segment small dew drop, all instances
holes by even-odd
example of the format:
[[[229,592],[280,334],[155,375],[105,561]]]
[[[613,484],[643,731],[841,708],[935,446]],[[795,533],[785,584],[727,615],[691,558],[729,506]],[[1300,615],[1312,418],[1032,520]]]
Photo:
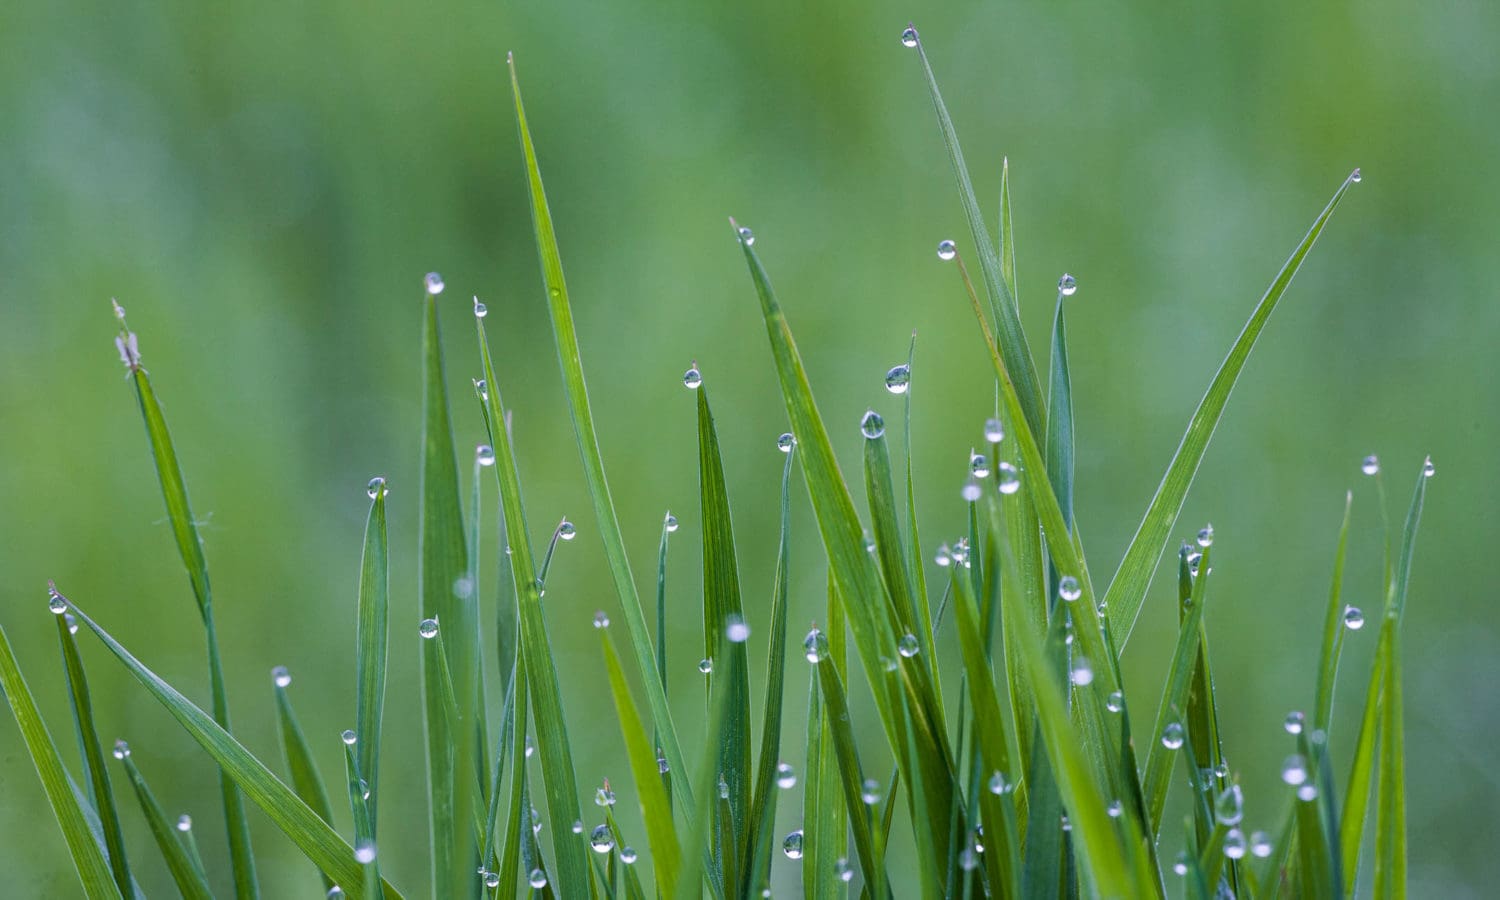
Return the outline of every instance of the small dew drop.
[[[1161,736],[1162,745],[1167,749],[1174,750],[1180,749],[1184,742],[1184,730],[1181,724],[1175,721],[1166,725]]]
[[[971,449],[970,460],[970,469],[971,473],[975,478],[982,479],[988,477],[991,471],[988,460],[985,455],[977,453]]]
[[[1343,615],[1343,620],[1346,627],[1351,630],[1359,630],[1364,626],[1365,618],[1361,608],[1350,605],[1345,608]]]
[[[362,778],[357,782],[362,799],[368,800],[370,797],[370,790],[367,781]]]
[[[911,658],[917,656],[920,651],[920,647],[917,637],[911,633],[907,633],[899,639],[897,648],[900,655],[905,658]]]
[[[745,246],[753,246],[755,242],[755,236],[750,228],[741,226],[737,230],[738,237]]]
[[[1188,871],[1188,857],[1185,851],[1180,851],[1177,856],[1173,864],[1173,872],[1180,876],[1185,876]]]
[[[695,390],[701,386],[703,379],[701,373],[694,362],[685,372],[683,376],[683,383],[688,389]]]
[[[946,568],[952,564],[952,557],[951,552],[948,546],[945,544],[939,547],[935,554],[934,561],[937,566]]]
[[[900,38],[902,46],[909,48],[915,48],[918,43],[918,31],[913,27],[909,26],[903,30]]]
[[[1422,473],[1423,477],[1430,478],[1435,474],[1435,466],[1430,456],[1425,459],[1423,466]]]
[[[726,628],[726,637],[732,643],[744,643],[748,638],[751,630],[748,624],[744,622],[742,618],[737,615],[730,615],[727,621]]]
[[[1320,795],[1317,786],[1311,783],[1307,783],[1300,786],[1297,790],[1297,796],[1299,800],[1306,801],[1310,801],[1314,800]]]
[[[861,419],[860,425],[863,436],[868,439],[874,440],[883,436],[885,429],[883,418],[873,410],[868,410]]]
[[[1305,720],[1305,716],[1303,712],[1299,711],[1293,711],[1288,713],[1284,721],[1284,729],[1288,734],[1295,735],[1301,734],[1304,728]]]
[[[431,639],[437,636],[439,629],[438,621],[434,618],[428,618],[422,620],[419,624],[419,635],[425,639]]]
[[[1362,473],[1368,476],[1373,476],[1379,473],[1380,469],[1380,464],[1377,456],[1372,454],[1365,457],[1361,464],[1361,469]]]
[[[596,790],[594,801],[596,805],[605,808],[611,807],[615,805],[616,799],[615,795],[610,789],[607,782],[604,785]],[[580,823],[575,833],[581,833],[582,827]]]
[[[970,478],[961,489],[961,497],[965,502],[972,503],[978,501],[983,493],[980,486],[976,480]]]
[[[479,300],[478,296],[473,296],[473,312],[476,318],[484,318],[487,314],[487,308],[485,304]]]
[[[796,443],[794,435],[787,431],[779,436],[776,443],[779,450],[784,453],[790,453]]]
[[[491,889],[498,888],[501,882],[501,878],[498,872],[487,872],[484,876],[484,883],[486,887]]]
[[[791,832],[785,837],[782,847],[784,854],[790,859],[797,860],[802,858],[803,854],[803,831],[799,829]]]
[[[525,757],[529,759],[532,757],[535,751],[535,746],[531,736],[527,735],[524,746]]]
[[[1122,712],[1124,708],[1124,698],[1122,690],[1115,690],[1108,695],[1106,701],[1106,708],[1109,712],[1116,713]]]
[[[730,793],[730,788],[724,775],[720,773],[717,786],[719,799],[728,800]]]
[[[51,612],[56,615],[60,615],[67,611],[68,605],[66,600],[54,589],[49,588],[48,607]]]
[[[1237,860],[1243,858],[1247,851],[1247,840],[1243,831],[1238,828],[1232,828],[1224,835],[1223,852],[1227,858]]]
[[[876,780],[872,778],[867,778],[863,780],[861,790],[861,797],[862,801],[865,805],[872,806],[880,803],[882,799],[882,795],[880,783]]]
[[[72,634],[76,634],[78,630],[79,626],[75,617],[70,613],[64,613],[64,620],[69,633]]]
[[[569,521],[565,519],[558,525],[556,532],[558,537],[564,541],[571,541],[577,536],[577,528]]]
[[[986,420],[983,427],[984,437],[987,442],[993,444],[999,444],[1004,438],[1004,431],[1001,419],[992,417]]]
[[[179,832],[187,832],[191,830],[192,826],[192,820],[190,815],[186,814],[182,814],[177,821],[176,827]]]
[[[667,774],[670,770],[670,765],[661,748],[657,748],[657,759],[659,774]]]
[[[1214,537],[1214,531],[1211,524],[1206,524],[1203,528],[1198,531],[1196,541],[1199,547],[1207,548],[1212,545]]]
[[[607,628],[610,624],[610,620],[605,612],[601,611],[597,611],[593,619],[593,626],[597,629]]]
[[[1349,180],[1353,183],[1360,183],[1362,180],[1362,174],[1360,169],[1356,167],[1351,174]]]
[[[528,875],[528,883],[530,887],[539,890],[545,888],[548,882],[546,873],[540,868],[533,868]]]
[[[1250,836],[1249,850],[1252,855],[1258,858],[1266,858],[1270,856],[1273,846],[1271,839],[1265,831],[1254,831]]]
[[[345,729],[341,735],[341,739],[345,745],[354,745],[357,740],[357,734],[351,729]]]
[[[337,885],[333,885],[328,891],[326,895],[327,900],[340,900],[346,896],[341,887]]]
[[[1073,296],[1077,291],[1077,286],[1076,279],[1070,274],[1064,273],[1060,278],[1058,282],[1058,291],[1063,296]]]
[[[275,686],[283,688],[289,686],[292,680],[288,670],[285,666],[278,665],[271,670],[272,679]]]
[[[679,523],[675,515],[668,512],[664,519],[664,527],[667,533],[675,533],[679,527]]]
[[[117,739],[113,746],[113,756],[118,760],[123,760],[131,755],[131,750],[127,742],[122,739]]]
[[[1080,585],[1076,577],[1070,575],[1066,575],[1059,579],[1058,587],[1059,595],[1064,601],[1071,602],[1080,598],[1082,593]]]
[[[381,476],[375,476],[368,481],[367,486],[367,495],[371,500],[388,493],[386,479]]]
[[[574,834],[582,834],[584,826],[581,820],[575,819],[570,828],[571,832]]]
[[[900,395],[908,392],[910,381],[910,366],[904,363],[889,368],[885,376],[885,386],[889,393]]]
[[[795,786],[797,778],[794,768],[788,763],[782,762],[776,767],[775,780],[779,789],[789,789]]]
[[[633,865],[637,860],[638,856],[636,851],[632,847],[626,846],[621,848],[619,855],[621,862],[626,865]]]
[[[429,295],[434,296],[441,294],[445,287],[445,283],[441,274],[434,272],[430,272],[425,276],[424,283],[426,291]]]
[[[1082,687],[1091,684],[1094,678],[1094,673],[1088,658],[1081,656],[1076,656],[1070,670],[1070,681],[1075,686]]]
[[[1297,786],[1304,784],[1308,779],[1307,763],[1305,758],[1300,754],[1292,754],[1286,758],[1282,765],[1281,774],[1282,779],[1286,784]]]
[[[355,849],[354,854],[356,862],[363,864],[368,864],[374,861],[376,857],[376,845],[370,842],[366,841],[358,844]]]
[[[998,489],[1001,494],[1010,495],[1015,494],[1020,488],[1020,481],[1016,467],[1008,462],[1002,461],[997,465],[997,479]]]
[[[713,662],[711,657],[705,657],[699,661],[697,668],[699,672],[706,675],[712,672],[713,666]]]
[[[813,628],[807,634],[803,643],[805,657],[809,663],[817,664],[827,657],[829,650],[827,639],[819,629]]]
[[[940,260],[945,261],[951,261],[956,257],[957,253],[956,246],[954,241],[945,239],[939,242],[937,246],[937,255]]]
[[[486,444],[481,444],[476,447],[475,454],[476,462],[481,466],[492,466],[495,462],[495,452],[491,446]]]
[[[997,770],[993,772],[988,782],[988,788],[991,793],[997,795],[1002,795],[1008,792],[1012,786],[1003,773]]]
[[[1107,815],[1111,818],[1118,818],[1122,816],[1123,812],[1123,803],[1117,799],[1110,802],[1106,809]]]
[[[1215,801],[1214,812],[1216,821],[1221,825],[1230,826],[1238,825],[1243,817],[1243,794],[1241,788],[1238,784],[1231,784],[1220,793]]]
[[[839,857],[836,861],[834,868],[834,872],[841,881],[848,882],[852,880],[854,871],[846,857]]]

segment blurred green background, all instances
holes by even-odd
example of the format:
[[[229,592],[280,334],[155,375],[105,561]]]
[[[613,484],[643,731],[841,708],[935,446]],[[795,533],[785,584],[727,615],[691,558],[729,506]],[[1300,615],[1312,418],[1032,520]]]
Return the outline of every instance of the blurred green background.
[[[331,780],[342,768],[337,732],[353,723],[353,609],[367,478],[390,477],[394,631],[383,781],[386,873],[418,897],[428,892],[415,600],[421,277],[439,269],[460,455],[479,439],[468,297],[484,298],[536,527],[571,513],[582,537],[561,549],[546,599],[582,786],[608,775],[633,799],[589,618],[617,607],[589,509],[547,323],[503,61],[515,49],[562,246],[601,438],[638,582],[647,590],[663,510],[682,518],[671,556],[673,694],[689,746],[701,731],[699,563],[693,406],[679,376],[696,357],[712,393],[725,451],[751,623],[765,639],[784,416],[752,290],[725,215],[754,227],[850,476],[866,406],[898,416],[879,379],[919,331],[913,391],[923,535],[931,545],[959,534],[963,468],[993,394],[986,360],[954,273],[932,253],[940,237],[969,241],[916,58],[896,41],[912,10],[898,5],[501,3],[74,3],[9,3],[0,21],[0,615],[67,759],[76,757],[45,588],[48,577],[158,672],[208,705],[200,623],[168,530],[136,405],[115,353],[109,297],[125,305],[169,416],[204,533],[238,734],[280,770],[268,670],[287,664],[300,713]],[[1157,6],[951,3],[917,18],[992,222],[1003,153],[1011,162],[1024,319],[1044,356],[1057,275],[1079,278],[1069,309],[1078,432],[1079,517],[1097,579],[1112,572],[1203,388],[1264,287],[1350,168],[1364,172],[1268,328],[1207,457],[1176,533],[1216,526],[1216,604],[1210,615],[1225,741],[1248,794],[1247,827],[1272,827],[1282,804],[1283,714],[1308,703],[1343,492],[1355,490],[1348,600],[1379,606],[1380,502],[1357,463],[1373,451],[1386,463],[1388,514],[1399,520],[1424,453],[1436,460],[1407,617],[1411,875],[1414,896],[1477,897],[1500,877],[1491,826],[1500,797],[1491,750],[1500,736],[1494,583],[1500,582],[1494,463],[1500,388],[1495,372],[1500,76],[1500,7],[1476,1],[1422,5],[1384,1]],[[217,888],[229,889],[214,773],[206,757],[92,640],[84,642],[103,730],[127,738],[169,812],[190,811]],[[71,896],[78,886],[11,717],[0,715],[0,863],[10,896]],[[1154,708],[1175,622],[1167,579],[1158,579],[1127,654],[1127,686]],[[251,814],[266,897],[316,896],[315,873],[257,810]],[[793,635],[821,613],[823,566],[800,481],[795,498]],[[1376,634],[1351,635],[1333,741],[1347,749]],[[171,891],[132,799],[124,815],[141,882],[157,894]],[[797,762],[807,672],[792,658],[784,756]],[[888,757],[867,706],[856,707],[876,771]],[[776,886],[794,887],[798,868],[777,854]],[[797,826],[785,799],[779,829]]]

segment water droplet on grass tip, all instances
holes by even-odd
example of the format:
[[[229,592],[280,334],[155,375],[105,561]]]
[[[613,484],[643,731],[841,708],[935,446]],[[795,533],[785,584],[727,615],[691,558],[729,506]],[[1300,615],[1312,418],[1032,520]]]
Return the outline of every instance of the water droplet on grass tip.
[[[777,446],[780,451],[784,453],[790,453],[796,443],[794,435],[790,431],[780,435],[777,440]]]
[[[1214,538],[1214,531],[1211,524],[1207,524],[1197,532],[1196,543],[1203,548],[1207,548],[1212,545]]]
[[[179,832],[187,832],[191,830],[192,826],[192,820],[190,815],[186,814],[181,814],[175,826]]]
[[[861,788],[861,800],[865,805],[872,806],[881,802],[882,798],[881,787],[879,782],[871,777],[863,780]]]
[[[495,453],[492,447],[486,444],[481,444],[476,447],[475,456],[476,460],[479,465],[487,467],[493,465],[495,461]]]
[[[987,458],[971,449],[970,460],[970,470],[972,475],[976,478],[982,479],[988,477],[991,471]]]
[[[1316,785],[1311,783],[1305,783],[1298,788],[1296,793],[1299,800],[1306,801],[1311,801],[1316,799],[1319,795],[1318,789]]]
[[[1243,817],[1243,792],[1238,784],[1231,784],[1220,793],[1215,801],[1214,810],[1215,818],[1218,823],[1227,826],[1231,826],[1239,824]]]
[[[434,618],[428,618],[422,620],[419,624],[419,635],[425,639],[432,639],[438,634],[439,628],[438,621]]]
[[[1252,855],[1258,858],[1264,858],[1269,857],[1273,849],[1273,845],[1269,836],[1265,831],[1254,831],[1250,836],[1249,850]]]
[[[1360,608],[1350,605],[1345,608],[1343,615],[1343,620],[1346,627],[1351,630],[1359,630],[1364,626],[1365,620],[1364,614]]]
[[[809,663],[819,663],[828,656],[829,649],[827,639],[819,629],[813,628],[807,634],[803,643],[805,657]]]
[[[1004,437],[1004,432],[1003,425],[1000,419],[992,417],[986,420],[983,427],[984,438],[988,443],[995,444],[1000,443]]]
[[[375,476],[368,481],[367,486],[367,496],[371,499],[375,499],[388,493],[386,479],[381,476]]]
[[[794,769],[789,763],[781,762],[776,768],[775,778],[778,788],[787,789],[794,787],[797,781],[797,777]]]
[[[1060,597],[1065,601],[1071,602],[1081,598],[1081,587],[1077,579],[1073,576],[1069,575],[1065,575],[1060,579],[1058,588]]]
[[[374,861],[376,857],[376,845],[370,842],[366,841],[358,844],[355,849],[354,854],[356,862],[363,864],[368,864]]]
[[[701,373],[694,362],[685,372],[683,376],[683,383],[688,389],[697,390],[701,385],[703,380]]]
[[[917,46],[918,42],[918,31],[913,27],[909,26],[903,30],[900,40],[903,46],[907,48],[913,48]]]
[[[627,865],[632,865],[637,861],[638,857],[637,853],[632,847],[626,846],[621,848],[619,855],[621,862]]]
[[[753,246],[755,242],[755,236],[750,228],[741,226],[737,230],[738,237],[745,246]]]
[[[750,627],[738,615],[732,615],[727,618],[726,631],[726,638],[733,643],[744,643],[750,635]]]
[[[338,900],[345,897],[345,893],[339,885],[332,885],[325,896],[330,900]]]
[[[564,541],[571,541],[576,537],[577,531],[576,527],[570,521],[563,519],[558,526],[556,532],[558,537]]]
[[[597,806],[608,808],[614,806],[617,799],[606,782],[605,785],[596,790],[594,801]],[[581,833],[582,827],[580,823],[575,833]]]
[[[1020,482],[1016,467],[1008,462],[1002,461],[997,465],[997,482],[999,493],[1007,495],[1015,494],[1020,488]]]
[[[952,564],[952,554],[947,544],[942,544],[935,553],[934,561],[937,566],[946,568]]]
[[[123,760],[131,755],[131,750],[127,742],[122,739],[118,739],[114,742],[113,749],[113,756],[118,760]]]
[[[1287,784],[1295,786],[1304,784],[1308,779],[1307,761],[1301,754],[1292,754],[1284,760],[1281,771],[1281,778]]]
[[[1422,476],[1430,478],[1435,474],[1435,466],[1430,456],[1425,459],[1422,471]]]
[[[530,887],[539,890],[546,887],[548,881],[546,873],[540,868],[533,868],[528,875],[528,883]]]
[[[902,657],[909,658],[915,657],[921,651],[917,637],[911,633],[907,633],[900,638],[898,642],[898,652]]]
[[[885,429],[883,418],[873,410],[868,410],[861,419],[860,428],[864,437],[873,440],[883,436]]]
[[[48,607],[51,612],[56,615],[60,615],[67,611],[68,605],[66,599],[61,596],[56,590],[49,587],[48,598]]]
[[[1361,469],[1362,473],[1368,476],[1373,476],[1379,473],[1380,469],[1379,459],[1376,455],[1372,454],[1365,457],[1361,465]]]
[[[1360,169],[1356,167],[1351,174],[1349,180],[1353,183],[1360,183],[1362,180],[1362,174]]]
[[[1058,289],[1060,294],[1064,296],[1071,296],[1075,294],[1077,290],[1076,278],[1065,272],[1060,278],[1058,282]]]
[[[1106,709],[1111,712],[1116,713],[1123,711],[1124,707],[1124,698],[1122,690],[1115,690],[1108,695],[1106,701]]]
[[[357,735],[353,730],[347,729],[341,733],[341,739],[345,745],[354,745],[357,740]]]
[[[701,659],[697,667],[699,672],[705,675],[711,673],[713,666],[713,662],[711,657],[706,657]]]
[[[971,478],[964,485],[961,489],[961,498],[966,502],[972,503],[978,501],[982,495],[982,491],[978,482]]]
[[[803,854],[803,831],[799,829],[791,832],[785,837],[782,847],[784,854],[790,859],[796,860],[802,858]]]
[[[1179,722],[1171,722],[1164,727],[1161,737],[1162,744],[1166,749],[1173,750],[1180,749],[1184,743],[1184,728]]]
[[[908,392],[910,380],[910,366],[904,363],[889,368],[885,376],[885,385],[888,392],[899,395]]]
[[[674,533],[678,530],[679,526],[677,518],[669,512],[665,515],[664,522],[664,527],[667,533]]]
[[[289,686],[292,680],[288,670],[285,666],[278,665],[271,670],[274,685],[283,688]]]
[[[441,274],[434,272],[428,272],[424,279],[424,283],[426,291],[429,295],[435,296],[441,294],[445,287],[445,283]]]
[[[609,627],[610,621],[606,613],[602,611],[597,611],[593,619],[593,626],[598,629]]]
[[[1284,721],[1284,730],[1289,734],[1294,735],[1301,734],[1303,730],[1305,722],[1305,715],[1300,711],[1293,711],[1288,713]]]

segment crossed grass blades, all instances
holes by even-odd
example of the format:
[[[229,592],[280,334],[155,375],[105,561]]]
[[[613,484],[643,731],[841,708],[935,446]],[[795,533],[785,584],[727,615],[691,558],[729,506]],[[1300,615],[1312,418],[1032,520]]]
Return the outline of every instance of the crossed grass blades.
[[[420,628],[398,630],[400,652],[421,651],[433,896],[736,897],[769,895],[771,866],[799,868],[805,896],[891,896],[914,880],[921,897],[1327,897],[1353,894],[1373,808],[1373,894],[1404,897],[1406,856],[1401,625],[1430,462],[1423,463],[1398,545],[1387,553],[1384,607],[1365,706],[1345,779],[1332,772],[1330,712],[1341,647],[1366,616],[1341,600],[1350,503],[1343,512],[1310,715],[1290,715],[1284,815],[1247,835],[1237,774],[1225,766],[1206,627],[1214,533],[1206,526],[1176,554],[1180,635],[1160,694],[1124,690],[1118,663],[1214,427],[1265,323],[1359,171],[1344,180],[1266,291],[1208,387],[1113,579],[1095,582],[1073,522],[1073,424],[1065,313],[1075,280],[1060,280],[1045,388],[1020,325],[1008,167],[1003,170],[997,240],[991,239],[919,34],[902,32],[927,82],[970,229],[968,240],[941,242],[938,258],[953,263],[955,300],[968,303],[993,368],[998,402],[962,494],[967,537],[937,551],[931,579],[917,530],[910,437],[916,349],[887,376],[887,389],[903,395],[904,498],[899,499],[885,422],[872,411],[861,420],[866,521],[836,460],[799,351],[748,228],[731,221],[761,307],[787,413],[779,543],[766,640],[752,640],[745,610],[760,600],[743,589],[709,388],[695,365],[683,379],[697,399],[703,557],[703,652],[709,741],[689,758],[666,700],[664,594],[672,514],[662,522],[654,622],[637,589],[599,450],[568,291],[513,60],[510,72],[540,262],[572,423],[619,605],[595,619],[630,778],[593,792],[604,822],[585,825],[548,630],[546,580],[555,547],[579,532],[564,519],[537,554],[522,497],[517,448],[485,330],[486,306],[473,301],[484,378],[474,380],[486,433],[475,454],[465,514],[438,320],[443,279],[429,274],[423,301],[424,422],[420,506]],[[358,688],[341,780],[325,781],[292,705],[289,672],[272,671],[286,780],[234,739],[217,646],[208,569],[170,434],[135,336],[117,304],[118,350],[136,391],[172,528],[204,626],[213,709],[205,712],[156,675],[71,599],[49,584],[80,753],[78,776],[65,765],[0,630],[0,679],[88,897],[141,897],[135,872],[164,865],[181,895],[208,898],[222,881],[242,900],[259,896],[244,801],[254,804],[305,854],[328,896],[400,898],[380,872],[379,779],[389,623],[385,479],[370,480],[353,674]],[[206,872],[187,816],[171,823],[124,740],[106,758],[76,641],[82,626],[207,750],[220,772],[230,872]],[[809,669],[806,747],[783,747],[793,468],[811,500],[828,571],[827,616],[801,642]],[[126,859],[123,808],[111,772],[128,780],[162,859]],[[861,746],[851,726],[848,692],[870,693],[886,743]],[[773,832],[777,804],[800,780],[803,827],[783,836]],[[492,475],[498,489],[500,535],[481,541],[483,482]],[[916,876],[891,877],[890,837],[909,832]],[[645,831],[627,835],[613,813],[617,791],[637,801]],[[1192,792],[1184,822],[1162,820],[1172,780]],[[747,666],[750,651],[769,654],[756,717]],[[484,591],[481,558],[503,551],[510,577]],[[1140,696],[1153,730],[1134,741],[1127,699]],[[942,647],[956,643],[963,666],[956,682],[935,664]],[[349,804],[352,841],[334,828],[333,801]],[[1179,832],[1185,849],[1168,862],[1159,848]],[[1378,459],[1362,467],[1384,497]]]

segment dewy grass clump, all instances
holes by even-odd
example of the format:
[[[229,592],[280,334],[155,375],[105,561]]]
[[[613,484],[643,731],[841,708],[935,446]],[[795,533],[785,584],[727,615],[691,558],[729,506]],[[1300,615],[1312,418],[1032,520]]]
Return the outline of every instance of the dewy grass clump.
[[[1061,276],[1047,370],[1037,367],[1018,313],[1008,172],[1002,172],[998,242],[991,239],[917,30],[906,28],[900,43],[916,51],[951,159],[971,234],[937,243],[994,369],[998,411],[983,424],[963,490],[968,534],[954,545],[925,549],[917,533],[910,420],[921,372],[910,354],[884,380],[906,407],[898,431],[871,410],[862,418],[864,520],[834,454],[796,343],[748,228],[730,220],[758,297],[791,428],[775,443],[784,454],[779,549],[766,633],[750,631],[709,388],[696,364],[683,376],[697,407],[704,582],[702,664],[709,699],[706,744],[684,746],[666,698],[664,585],[672,514],[661,522],[653,619],[632,572],[599,450],[567,286],[513,63],[511,79],[546,295],[581,459],[618,603],[594,618],[631,778],[624,785],[577,783],[543,599],[554,548],[580,531],[563,519],[540,555],[533,551],[512,433],[479,299],[472,306],[483,371],[473,383],[486,428],[471,458],[473,494],[463,502],[438,325],[443,278],[428,274],[423,303],[424,418],[420,519],[420,622],[397,626],[397,651],[420,653],[430,812],[431,896],[769,897],[771,868],[798,870],[806,896],[897,896],[920,884],[921,896],[1320,897],[1352,895],[1372,816],[1374,895],[1405,896],[1406,851],[1401,622],[1430,461],[1420,469],[1403,532],[1386,568],[1384,610],[1364,612],[1341,600],[1350,505],[1341,524],[1316,680],[1285,726],[1296,746],[1279,767],[1286,789],[1280,818],[1248,823],[1238,773],[1226,765],[1206,634],[1215,537],[1208,525],[1177,550],[1176,587],[1180,632],[1163,687],[1123,686],[1118,665],[1213,429],[1255,342],[1308,252],[1359,173],[1344,180],[1255,307],[1203,397],[1113,578],[1096,581],[1074,528],[1073,419],[1065,310],[1077,280]],[[257,805],[309,859],[329,896],[402,897],[381,875],[380,769],[389,622],[385,478],[372,478],[358,595],[357,700],[344,729],[345,769],[330,779],[318,770],[290,700],[291,674],[278,666],[271,685],[285,751],[272,769],[233,738],[216,641],[208,570],[171,439],[136,339],[118,305],[118,351],[135,387],[171,523],[204,626],[213,711],[205,712],[149,670],[69,597],[50,587],[82,760],[77,774],[65,766],[0,631],[0,678],[89,898],[135,896],[137,870],[164,866],[184,897],[212,897],[211,881],[232,882],[236,898],[259,896],[244,801]],[[219,766],[231,872],[205,872],[188,818],[169,823],[124,741],[106,760],[76,644],[80,626],[95,636]],[[792,471],[801,469],[829,570],[826,616],[805,635],[792,635],[794,685],[809,675],[807,704],[786,701]],[[1329,731],[1334,681],[1345,637],[1371,620],[1379,634],[1360,730],[1351,736]],[[128,780],[162,860],[127,859],[116,777]],[[481,620],[480,559],[503,553],[511,578],[498,587],[498,628]],[[850,690],[870,693],[885,743],[857,742],[847,702]],[[480,544],[480,482],[492,476],[499,487],[502,533],[494,544]],[[775,810],[801,786],[801,827],[775,834]],[[1185,821],[1164,821],[1165,799],[1174,780],[1191,792]],[[645,831],[625,833],[613,813],[618,801],[638,803]],[[806,747],[781,741],[786,717],[806,714]],[[340,835],[331,824],[333,803],[348,803],[354,832]],[[765,684],[750,684],[749,653],[767,653]],[[1332,770],[1334,742],[1354,749],[1348,773]],[[1129,703],[1137,703],[1152,730],[1132,735]],[[956,650],[963,669],[956,682],[936,662]],[[913,844],[891,846],[900,816]],[[1381,465],[1373,455],[1360,468],[1379,483]],[[487,693],[498,692],[500,717],[487,716]],[[527,773],[534,750],[541,781]]]

